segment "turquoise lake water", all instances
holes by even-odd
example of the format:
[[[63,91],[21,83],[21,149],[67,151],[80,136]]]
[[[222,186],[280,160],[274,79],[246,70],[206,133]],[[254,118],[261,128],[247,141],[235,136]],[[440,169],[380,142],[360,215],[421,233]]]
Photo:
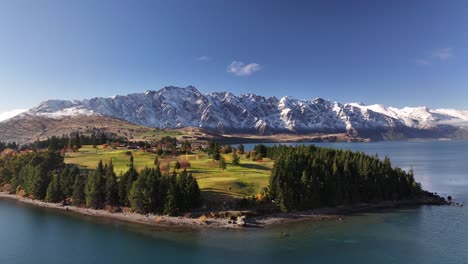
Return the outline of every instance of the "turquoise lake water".
[[[345,218],[344,222],[303,222],[259,230],[241,230],[182,232],[167,231],[111,220],[105,220],[21,204],[13,200],[0,199],[0,263],[238,263],[443,263],[468,263],[468,207],[430,206],[359,215]],[[405,169],[414,168],[416,179],[422,183],[423,188],[442,194],[450,195],[458,202],[468,201],[468,141],[420,141],[416,142],[337,143],[317,144],[323,146],[350,149],[390,157],[393,164]],[[288,232],[290,236],[284,237],[282,232]],[[245,145],[247,150],[253,145]]]

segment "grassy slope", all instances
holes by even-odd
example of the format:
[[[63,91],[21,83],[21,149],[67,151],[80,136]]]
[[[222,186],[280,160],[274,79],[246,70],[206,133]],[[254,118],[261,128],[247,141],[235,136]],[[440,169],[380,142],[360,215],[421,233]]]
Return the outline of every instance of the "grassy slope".
[[[223,171],[219,169],[217,164],[212,161],[205,153],[197,153],[199,154],[183,155],[160,160],[161,164],[165,164],[169,162],[172,170],[176,161],[186,159],[190,162],[191,166],[188,170],[196,177],[205,198],[209,199],[228,200],[237,197],[243,197],[257,194],[262,187],[268,187],[270,172],[273,165],[273,161],[266,159],[262,162],[247,160],[244,155],[241,158],[241,166],[235,167],[230,165],[230,155],[224,155],[228,163],[227,169]],[[128,150],[124,149],[110,150],[94,149],[90,146],[84,146],[79,152],[66,154],[65,162],[69,164],[75,164],[81,167],[91,169],[95,168],[99,160],[103,160],[105,163],[112,159],[117,175],[126,170],[129,159]],[[142,151],[132,151],[134,158],[134,163],[138,170],[148,167],[152,167],[154,162],[155,154]]]

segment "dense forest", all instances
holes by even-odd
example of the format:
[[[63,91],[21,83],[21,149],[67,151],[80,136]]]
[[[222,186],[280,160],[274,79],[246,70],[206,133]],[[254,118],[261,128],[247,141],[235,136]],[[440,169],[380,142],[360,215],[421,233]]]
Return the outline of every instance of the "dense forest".
[[[328,206],[332,206],[389,200],[411,199],[417,196],[422,192],[421,185],[415,181],[412,170],[407,172],[397,167],[392,167],[390,161],[387,157],[381,160],[377,157],[369,156],[364,153],[316,147],[312,145],[291,147],[283,146],[267,147],[263,145],[257,145],[255,150],[258,155],[275,159],[275,163],[270,180],[270,186],[269,195],[280,207],[282,211],[300,210]]]
[[[117,208],[121,206],[129,206],[135,211],[141,213],[161,213],[173,215],[180,211],[186,211],[199,206],[201,198],[199,186],[195,178],[185,170],[178,172],[162,173],[159,167],[144,169],[138,173],[133,164],[133,155],[129,159],[128,170],[117,178],[111,161],[106,165],[100,160],[95,170],[80,171],[77,167],[64,164],[63,157],[59,152],[48,150],[47,151],[8,155],[3,155],[0,159],[0,183],[3,190],[25,196],[50,202],[59,202],[98,209],[105,208]]]

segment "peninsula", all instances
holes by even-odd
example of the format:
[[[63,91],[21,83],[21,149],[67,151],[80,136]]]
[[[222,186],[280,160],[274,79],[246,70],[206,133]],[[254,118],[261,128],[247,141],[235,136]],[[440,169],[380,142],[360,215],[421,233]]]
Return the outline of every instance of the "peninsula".
[[[76,134],[70,136],[54,137],[19,147],[12,144],[1,143],[0,178],[3,193],[1,197],[13,198],[26,203],[88,215],[99,216],[159,226],[173,226],[193,228],[237,228],[242,226],[263,227],[278,223],[302,219],[339,219],[346,214],[384,208],[428,204],[447,204],[445,199],[423,190],[420,184],[416,182],[412,171],[406,171],[392,166],[388,158],[381,159],[361,153],[317,147],[313,145],[291,147],[282,145],[269,147],[262,144],[256,145],[252,151],[245,151],[243,146],[222,145],[213,141],[193,142],[166,136],[151,142],[128,142],[102,134],[87,136]]]

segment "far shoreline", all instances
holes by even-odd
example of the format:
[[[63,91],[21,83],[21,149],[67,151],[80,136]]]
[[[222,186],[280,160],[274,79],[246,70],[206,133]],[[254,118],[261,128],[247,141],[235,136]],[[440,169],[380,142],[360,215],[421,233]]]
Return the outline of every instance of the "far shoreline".
[[[224,144],[268,144],[311,143],[365,143],[388,142],[413,142],[436,141],[468,141],[468,138],[429,137],[399,138],[373,138],[353,136],[346,133],[335,133],[329,134],[325,133],[307,134],[279,133],[281,134],[262,135],[252,134],[221,134],[215,139]]]
[[[339,206],[331,208],[324,208],[302,211],[298,211],[283,213],[274,213],[261,215],[257,215],[247,218],[245,226],[241,226],[229,219],[223,218],[208,218],[203,221],[197,218],[177,216],[173,217],[169,216],[149,214],[145,215],[131,212],[121,212],[115,213],[102,209],[95,209],[73,206],[63,206],[58,203],[50,203],[43,201],[22,197],[15,194],[9,194],[5,192],[0,192],[0,198],[11,199],[23,203],[34,206],[79,214],[85,216],[91,216],[97,218],[103,218],[160,228],[165,228],[175,231],[221,230],[235,229],[236,230],[256,230],[286,225],[290,223],[301,222],[305,221],[312,222],[337,221],[343,221],[345,217],[351,217],[359,213],[377,212],[391,209],[412,208],[424,205],[450,205],[451,203],[436,195],[426,195],[420,198],[411,200],[391,201],[385,201],[373,204],[367,203],[362,203],[350,206]]]

